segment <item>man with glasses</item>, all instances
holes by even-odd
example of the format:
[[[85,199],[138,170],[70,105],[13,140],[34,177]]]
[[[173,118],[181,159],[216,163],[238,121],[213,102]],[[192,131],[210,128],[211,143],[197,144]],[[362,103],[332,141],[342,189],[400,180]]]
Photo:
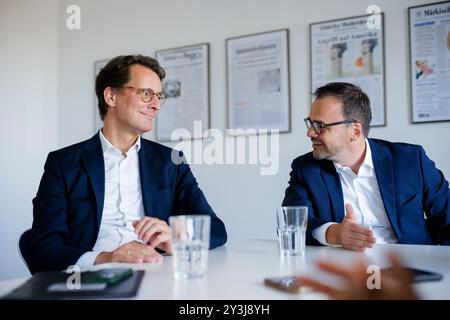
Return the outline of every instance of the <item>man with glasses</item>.
[[[421,146],[402,143],[393,143],[368,137],[372,117],[369,99],[359,87],[348,83],[330,83],[317,89],[314,93],[315,98],[309,117],[305,119],[307,130],[307,136],[311,139],[313,151],[297,158],[293,161],[289,184],[283,202],[283,206],[307,206],[309,210],[307,234],[307,244],[337,245],[350,250],[363,251],[377,243],[438,244],[450,244],[450,196],[449,185],[442,173],[428,157]]]
[[[96,79],[96,91],[100,115],[103,122],[103,128],[91,139],[50,153],[45,164],[44,173],[36,196],[33,201],[33,211],[34,219],[31,231],[24,234],[21,240],[21,251],[32,273],[47,270],[61,270],[75,264],[83,267],[106,262],[125,262],[136,263],[161,261],[163,252],[171,254],[172,250],[168,220],[169,216],[179,214],[205,214],[211,216],[211,228],[210,249],[226,243],[227,236],[224,224],[213,212],[184,159],[182,153],[151,141],[143,139],[140,135],[152,129],[154,119],[166,99],[162,91],[162,80],[166,73],[155,59],[139,55],[129,55],[114,58],[100,71]]]

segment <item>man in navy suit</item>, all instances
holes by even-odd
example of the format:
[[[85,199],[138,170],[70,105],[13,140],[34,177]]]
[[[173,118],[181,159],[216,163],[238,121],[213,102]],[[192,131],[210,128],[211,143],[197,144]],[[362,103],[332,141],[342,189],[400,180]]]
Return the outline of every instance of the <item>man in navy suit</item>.
[[[96,91],[100,115],[104,123],[103,128],[91,139],[50,153],[45,164],[44,173],[36,196],[33,201],[33,225],[27,243],[27,252],[24,256],[32,273],[47,270],[61,270],[75,264],[83,266],[109,262],[157,262],[162,260],[161,252],[172,253],[172,246],[168,221],[169,216],[180,214],[205,214],[211,217],[210,249],[225,244],[227,236],[224,224],[214,213],[180,152],[140,137],[141,133],[152,130],[153,121],[165,100],[161,82],[166,73],[155,59],[139,55],[114,57],[99,73],[96,80]]]
[[[309,210],[307,234],[307,244],[337,245],[350,250],[363,251],[377,243],[429,244],[450,244],[450,196],[449,185],[442,173],[428,157],[421,146],[402,143],[393,143],[368,137],[372,117],[368,96],[358,87],[348,83],[330,83],[317,89],[314,94],[315,98],[309,117],[305,119],[307,130],[307,136],[311,139],[313,151],[297,158],[293,161],[289,184],[283,202],[283,206],[307,206]]]

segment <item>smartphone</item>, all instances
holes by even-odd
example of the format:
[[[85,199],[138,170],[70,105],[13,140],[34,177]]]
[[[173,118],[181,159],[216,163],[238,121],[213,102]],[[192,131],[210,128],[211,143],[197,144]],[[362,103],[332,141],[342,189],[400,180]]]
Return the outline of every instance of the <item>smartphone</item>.
[[[133,275],[133,269],[129,268],[113,268],[109,269],[102,269],[97,271],[93,271],[83,272],[81,275],[81,282],[84,284],[93,284],[104,283],[108,285],[113,285],[119,283]]]
[[[265,278],[264,281],[265,285],[290,293],[298,293],[300,289],[300,285],[297,281],[295,276],[280,276],[282,277],[277,277]]]
[[[55,283],[48,286],[47,289],[48,292],[54,292],[59,293],[72,292],[77,291],[75,292],[86,291],[102,291],[106,289],[107,285],[106,283],[81,283],[79,289],[78,287],[75,291],[73,288],[69,288],[69,287],[66,282],[63,282],[59,283]]]
[[[443,275],[439,273],[426,270],[418,269],[414,268],[404,267],[403,269],[411,273],[413,277],[413,282],[418,283],[418,282],[437,281],[441,280],[443,277]],[[390,268],[386,268],[381,270],[383,271],[381,272],[390,272],[393,270]]]

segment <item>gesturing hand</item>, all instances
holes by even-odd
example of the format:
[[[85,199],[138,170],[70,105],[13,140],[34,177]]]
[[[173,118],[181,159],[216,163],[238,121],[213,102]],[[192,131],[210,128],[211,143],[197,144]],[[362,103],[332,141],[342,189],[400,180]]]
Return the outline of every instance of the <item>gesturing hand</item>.
[[[341,246],[346,249],[363,252],[366,248],[371,248],[375,243],[375,239],[371,230],[357,223],[353,210],[352,206],[350,204],[346,204],[346,215],[342,222],[343,223],[331,225],[328,229],[326,235],[328,243],[341,245]]]
[[[318,263],[318,267],[322,270],[330,274],[337,276],[343,280],[343,285],[339,288],[335,288],[308,277],[300,276],[297,279],[298,285],[310,287],[318,291],[326,294],[333,299],[366,299],[416,299],[418,298],[411,285],[412,277],[410,273],[402,267],[402,264],[396,255],[390,254],[389,259],[392,266],[389,272],[381,272],[381,276],[380,280],[381,284],[380,288],[375,288],[369,289],[367,283],[368,278],[367,265],[364,261],[359,261],[350,268],[323,261]]]

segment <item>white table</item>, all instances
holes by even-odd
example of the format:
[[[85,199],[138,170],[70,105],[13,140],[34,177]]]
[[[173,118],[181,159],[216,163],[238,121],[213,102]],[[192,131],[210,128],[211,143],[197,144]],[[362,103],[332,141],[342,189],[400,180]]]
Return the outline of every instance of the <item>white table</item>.
[[[173,278],[172,256],[166,256],[161,264],[144,264],[134,265],[113,263],[99,266],[104,267],[131,266],[136,269],[145,269],[146,273],[136,299],[160,299],[164,300],[179,299],[186,299],[190,300],[203,299],[233,300],[250,299],[264,300],[269,299],[326,299],[325,295],[309,290],[304,290],[297,294],[286,293],[263,285],[264,277],[294,274],[309,274],[315,276],[320,276],[323,281],[333,280],[327,279],[317,272],[315,262],[319,259],[335,261],[341,264],[350,264],[360,258],[368,258],[371,264],[377,264],[382,268],[387,266],[386,256],[388,252],[393,251],[397,252],[408,266],[442,273],[444,277],[442,281],[421,283],[414,285],[422,299],[450,299],[450,247],[417,245],[378,245],[374,248],[364,253],[353,252],[334,247],[317,247],[307,246],[305,257],[283,258],[279,256],[277,240],[244,240],[232,242],[209,252],[209,264],[207,276],[201,279],[191,280]],[[27,280],[23,278],[0,282],[0,297]]]

